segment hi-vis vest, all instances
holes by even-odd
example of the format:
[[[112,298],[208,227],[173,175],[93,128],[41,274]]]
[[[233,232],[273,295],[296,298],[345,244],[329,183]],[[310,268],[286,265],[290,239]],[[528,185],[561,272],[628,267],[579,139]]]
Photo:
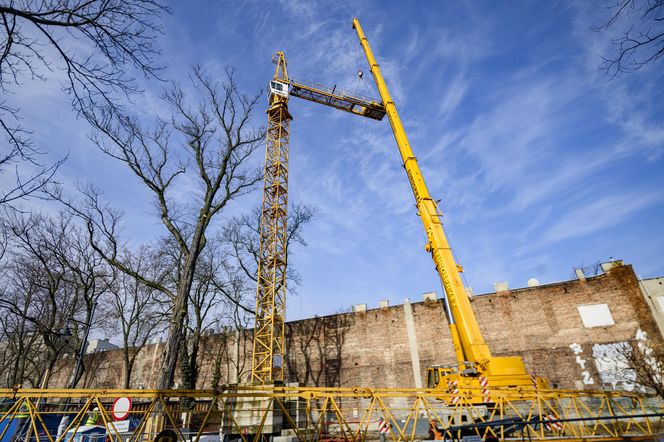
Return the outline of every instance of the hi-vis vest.
[[[24,401],[19,408],[19,409],[15,416],[17,418],[26,418],[30,416],[29,406],[28,405],[26,401]]]
[[[99,412],[95,411],[92,411],[89,415],[84,425],[95,425],[99,417]]]

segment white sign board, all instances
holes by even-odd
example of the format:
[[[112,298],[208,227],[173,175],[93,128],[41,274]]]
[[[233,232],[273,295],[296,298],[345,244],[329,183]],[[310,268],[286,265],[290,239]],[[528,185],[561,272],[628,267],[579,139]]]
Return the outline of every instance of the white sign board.
[[[130,432],[130,420],[122,420],[124,421],[119,421],[111,423],[111,424],[114,428],[116,432],[121,433],[126,433]]]
[[[577,308],[581,317],[584,327],[589,328],[593,327],[608,326],[615,324],[607,304],[597,304],[593,305],[579,306]]]

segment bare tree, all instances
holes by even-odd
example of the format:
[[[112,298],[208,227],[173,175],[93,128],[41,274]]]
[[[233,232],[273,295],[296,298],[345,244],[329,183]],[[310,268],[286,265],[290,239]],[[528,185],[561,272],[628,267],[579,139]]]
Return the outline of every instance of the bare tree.
[[[63,160],[44,165],[40,160],[46,151],[35,146],[31,140],[31,130],[20,125],[20,109],[9,101],[10,93],[22,86],[26,78],[46,80],[50,71],[61,70],[66,74],[63,89],[71,96],[73,107],[78,114],[95,121],[102,107],[105,111],[120,112],[119,101],[139,91],[130,70],[148,78],[157,76],[159,68],[153,61],[158,52],[154,42],[161,31],[160,16],[169,10],[157,0],[12,0],[0,4],[0,89],[4,94],[0,102],[0,128],[7,142],[8,150],[0,155],[0,173],[9,173],[10,167],[14,167],[15,185],[0,191],[0,204],[8,204],[41,190],[52,178]]]
[[[655,350],[643,332],[637,334],[632,353],[628,354],[625,348],[625,355],[628,366],[632,367],[635,373],[636,383],[657,394],[659,397],[664,399],[664,354],[661,349]]]
[[[67,284],[66,276],[67,270],[60,259],[52,252],[56,246],[65,243],[68,232],[67,222],[62,219],[56,222],[37,215],[26,216],[15,214],[8,223],[12,237],[13,247],[11,251],[12,259],[7,267],[9,275],[9,288],[0,300],[0,306],[8,313],[24,320],[40,338],[40,342],[46,349],[46,361],[42,376],[42,384],[46,386],[58,359],[70,342],[71,333],[69,329],[78,307],[77,292]]]
[[[600,376],[605,384],[611,384],[612,388],[631,391],[635,389],[655,394],[664,399],[664,353],[659,349],[653,347],[645,332],[638,330],[634,340],[602,345],[593,352]]]
[[[75,298],[79,306],[77,310],[83,316],[79,319],[71,318],[75,336],[79,336],[78,330],[81,328],[79,347],[73,372],[68,387],[75,388],[86,369],[84,356],[88,337],[95,320],[95,312],[102,296],[108,294],[113,281],[113,273],[107,264],[94,250],[91,246],[86,235],[76,226],[70,225],[64,243],[56,244],[51,252],[61,260],[66,271],[65,278],[69,286],[75,293]]]
[[[240,379],[245,369],[247,352],[246,331],[254,316],[254,311],[250,308],[256,288],[252,281],[248,281],[240,267],[228,251],[227,246],[216,238],[208,247],[196,272],[195,287],[190,298],[190,313],[187,323],[187,344],[184,348],[181,364],[183,388],[196,388],[200,369],[198,362],[201,352],[201,344],[206,336],[221,329],[220,340],[224,342],[223,348],[219,345],[213,353],[208,352],[208,357],[214,360],[213,370],[213,385],[218,386],[221,379],[221,360],[225,356],[233,367],[232,369],[236,382]],[[232,355],[227,352],[227,344],[234,348]]]
[[[595,31],[605,31],[617,28],[622,36],[612,39],[613,53],[602,57],[602,69],[608,74],[612,76],[641,69],[645,65],[656,62],[664,55],[664,0],[613,0],[611,17],[600,26],[595,27]]]
[[[124,388],[130,388],[133,368],[136,360],[141,351],[149,341],[163,331],[164,325],[163,320],[164,314],[159,307],[165,302],[160,297],[161,293],[143,284],[135,278],[125,273],[116,270],[117,276],[115,282],[110,290],[112,294],[107,311],[107,326],[114,331],[119,331],[122,338],[122,346],[124,371],[123,384]],[[160,267],[161,261],[155,251],[144,246],[135,253],[127,251],[123,261],[131,263],[131,267],[157,281],[161,281],[167,275]]]
[[[165,390],[172,386],[181,343],[184,337],[184,323],[188,313],[188,304],[199,258],[207,243],[206,234],[213,220],[225,211],[230,202],[252,190],[261,178],[260,168],[248,165],[252,155],[262,144],[264,129],[252,127],[252,114],[261,94],[250,97],[240,93],[232,70],[227,70],[223,84],[213,81],[200,68],[195,68],[191,77],[193,87],[198,94],[193,106],[181,86],[173,85],[161,95],[164,103],[172,113],[171,120],[156,119],[152,125],[141,124],[138,120],[109,113],[97,123],[99,134],[94,140],[102,151],[126,165],[152,194],[158,215],[169,237],[177,247],[178,264],[174,284],[167,285],[140,272],[123,259],[121,252],[123,247],[118,231],[121,214],[110,209],[102,200],[98,190],[89,187],[82,190],[86,201],[84,209],[68,203],[70,209],[85,220],[94,247],[108,263],[148,286],[163,293],[171,300],[168,333],[163,364],[157,387]],[[188,195],[186,204],[181,197],[182,193]]]
[[[0,373],[4,374],[2,382],[4,387],[9,388],[22,384],[35,386],[39,384],[39,373],[34,371],[35,365],[29,362],[39,361],[40,357],[39,351],[40,343],[39,336],[29,322],[25,318],[30,300],[22,304],[22,313],[17,315],[0,307]],[[0,290],[0,297],[7,298],[11,292],[6,284],[9,280],[2,280],[3,286]]]
[[[225,264],[217,244],[208,244],[202,254],[195,273],[194,282],[189,297],[189,313],[185,321],[184,339],[180,352],[180,364],[182,387],[186,389],[196,389],[200,369],[199,360],[201,344],[205,334],[214,330],[221,320],[219,308],[223,300],[222,295],[213,282]]]
[[[247,280],[247,284],[255,287],[257,283],[257,272],[259,256],[259,250],[260,208],[255,208],[252,213],[234,217],[225,225],[220,235],[220,239],[228,248],[235,261]],[[296,244],[306,246],[302,231],[305,225],[315,217],[315,208],[299,203],[290,208],[287,222],[288,230],[286,248],[290,257],[291,246]],[[287,281],[295,283],[289,285],[289,290],[293,291],[295,285],[299,284],[299,275],[291,265],[287,270]],[[241,305],[240,307],[251,313],[250,307]]]
[[[119,333],[122,338],[123,366],[123,388],[131,388],[131,378],[136,360],[141,351],[149,341],[163,331],[164,327],[163,319],[165,314],[158,308],[164,303],[160,297],[161,293],[143,284],[132,276],[116,270],[115,282],[110,289],[111,295],[105,311],[107,329]],[[130,264],[137,271],[145,274],[158,281],[162,279],[164,272],[159,268],[160,260],[153,249],[143,246],[135,254],[127,251],[124,260]]]
[[[0,154],[0,175],[9,173],[13,175],[12,184],[0,190],[0,205],[11,207],[19,200],[37,193],[53,180],[54,175],[65,159],[60,160],[50,164],[43,164],[38,158],[45,153],[23,140],[9,141],[8,151]],[[0,102],[0,126],[2,123],[2,102]],[[20,147],[13,143],[24,143]],[[18,136],[14,132],[14,137]]]
[[[225,356],[228,362],[227,373],[235,382],[239,382],[247,370],[247,356],[250,350],[251,341],[248,337],[247,329],[251,326],[255,314],[253,310],[254,297],[256,289],[256,276],[258,241],[258,231],[260,210],[256,209],[249,215],[234,217],[227,223],[223,233],[209,242],[200,258],[189,299],[189,314],[186,320],[185,337],[180,354],[180,365],[182,388],[193,389],[198,387],[200,370],[201,346],[206,334],[220,328],[224,329],[222,341],[232,347],[230,354],[221,348],[217,348],[217,354],[208,356],[214,359],[213,372],[215,372],[213,383],[217,387],[221,379],[221,360]],[[312,219],[314,210],[309,207],[299,204],[293,208],[290,218],[288,243],[305,245],[302,228]],[[297,282],[296,272],[290,267],[291,282]],[[241,246],[247,253],[240,255]],[[175,262],[182,261],[176,257]]]

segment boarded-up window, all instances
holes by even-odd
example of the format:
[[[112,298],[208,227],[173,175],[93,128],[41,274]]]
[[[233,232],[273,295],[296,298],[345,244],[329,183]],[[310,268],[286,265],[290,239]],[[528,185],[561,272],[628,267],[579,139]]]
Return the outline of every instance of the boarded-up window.
[[[578,310],[582,320],[584,327],[589,328],[594,327],[615,325],[615,324],[607,304],[594,304],[596,305],[577,306]]]

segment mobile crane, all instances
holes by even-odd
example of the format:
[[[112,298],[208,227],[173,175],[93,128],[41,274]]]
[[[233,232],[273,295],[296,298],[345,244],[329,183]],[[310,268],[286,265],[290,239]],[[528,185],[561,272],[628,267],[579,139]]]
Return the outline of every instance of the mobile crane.
[[[353,18],[353,25],[365,54],[384,106],[415,198],[417,209],[427,235],[426,251],[430,252],[444,289],[445,309],[453,342],[457,363],[452,365],[428,368],[429,386],[440,388],[462,388],[481,390],[486,385],[499,388],[517,388],[528,389],[547,386],[542,378],[534,378],[528,374],[520,357],[497,357],[492,355],[482,335],[460,276],[461,268],[455,261],[452,251],[443,229],[442,214],[434,199],[430,196],[393,101],[365,35],[357,18]]]
[[[283,319],[285,292],[285,247],[281,247],[285,233],[287,183],[283,179],[287,174],[287,152],[290,116],[287,109],[288,97],[292,95],[379,121],[387,114],[415,200],[418,214],[423,224],[427,239],[425,250],[431,254],[444,290],[444,305],[457,362],[450,365],[429,367],[427,371],[428,387],[466,394],[466,402],[475,403],[490,402],[490,398],[477,392],[498,389],[515,392],[546,387],[546,380],[530,376],[520,357],[497,357],[492,355],[481,332],[460,275],[462,268],[456,263],[449,243],[444,232],[441,211],[428,190],[392,98],[358,19],[354,17],[353,25],[363,49],[382,101],[365,99],[331,89],[317,87],[293,80],[288,77],[284,53],[279,51],[272,60],[278,65],[270,85],[270,107],[268,111],[268,144],[265,169],[266,173],[261,226],[261,259],[259,265],[259,285],[257,299],[257,310],[252,377],[255,382],[283,381]]]

